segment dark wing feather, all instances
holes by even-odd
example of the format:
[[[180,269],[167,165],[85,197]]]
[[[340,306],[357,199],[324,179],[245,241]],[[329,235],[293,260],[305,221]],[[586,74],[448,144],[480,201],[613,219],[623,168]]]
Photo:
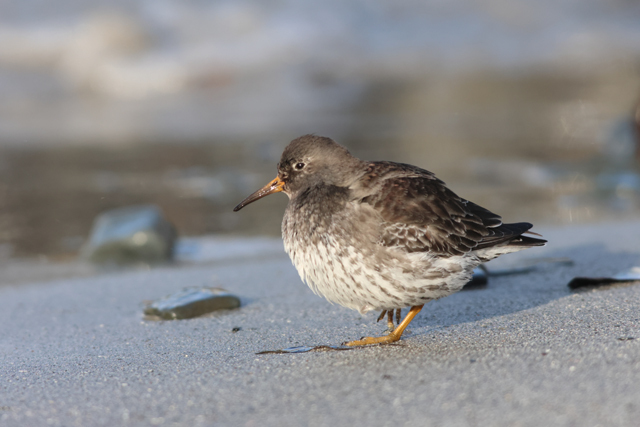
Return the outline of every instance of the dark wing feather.
[[[387,162],[374,162],[369,164],[366,174],[361,181],[361,192],[369,193],[360,201],[372,206],[382,217],[384,221],[379,243],[385,246],[395,247],[408,252],[421,252],[428,251],[434,254],[449,255],[459,255],[477,249],[509,243],[533,226],[527,223],[503,224],[501,217],[480,206],[461,198],[450,190],[431,172],[409,165]],[[520,243],[524,246],[531,245],[521,239]]]

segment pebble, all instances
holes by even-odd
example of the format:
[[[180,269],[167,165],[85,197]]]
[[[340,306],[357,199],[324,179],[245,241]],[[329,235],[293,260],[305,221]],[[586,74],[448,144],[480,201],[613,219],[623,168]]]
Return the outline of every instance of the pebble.
[[[141,205],[139,206],[131,206],[107,211],[99,215],[95,220],[88,240],[81,251],[81,256],[95,263],[102,264],[127,264],[142,263],[149,264],[169,261],[173,255],[173,249],[177,235],[175,228],[164,216],[159,207],[152,205]]]
[[[165,320],[187,319],[210,313],[217,310],[234,309],[240,307],[240,299],[223,289],[219,288],[199,287],[201,288],[187,288],[151,303],[145,307],[144,314],[152,318],[156,317]]]
[[[575,277],[568,283],[568,287],[573,290],[585,287],[599,287],[615,283],[640,281],[640,267],[636,266],[616,274],[610,277]]]
[[[464,286],[462,290],[470,290],[486,288],[488,281],[488,276],[486,270],[483,265],[474,269],[472,279]]]

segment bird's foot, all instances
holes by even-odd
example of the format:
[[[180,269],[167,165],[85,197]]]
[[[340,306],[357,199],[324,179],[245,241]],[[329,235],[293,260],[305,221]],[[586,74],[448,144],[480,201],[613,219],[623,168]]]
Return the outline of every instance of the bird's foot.
[[[393,330],[389,335],[378,337],[364,337],[359,340],[356,340],[343,343],[343,345],[348,346],[361,346],[377,344],[386,344],[398,341],[402,334],[395,334]]]
[[[395,329],[395,325],[393,319],[394,310],[392,309],[390,310],[383,310],[377,319],[377,322],[384,318],[385,314],[387,315],[387,322],[388,332],[390,333],[394,331]],[[400,324],[401,310],[402,309],[395,309],[395,314],[396,322],[398,325]]]
[[[346,346],[361,346],[377,344],[386,344],[398,341],[401,337],[406,328],[415,316],[418,314],[424,305],[419,305],[411,308],[411,309],[403,321],[391,332],[388,335],[379,337],[364,337],[359,340],[356,340],[343,343]],[[384,316],[385,312],[383,311],[379,318],[380,319]],[[393,321],[390,315],[389,322]],[[388,313],[393,314],[392,310]]]

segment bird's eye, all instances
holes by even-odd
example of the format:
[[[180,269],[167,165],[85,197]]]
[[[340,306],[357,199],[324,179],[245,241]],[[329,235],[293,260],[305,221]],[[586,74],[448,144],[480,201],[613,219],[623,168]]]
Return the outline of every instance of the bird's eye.
[[[304,168],[305,164],[301,162],[300,162],[296,164],[295,167],[296,170],[300,170]]]

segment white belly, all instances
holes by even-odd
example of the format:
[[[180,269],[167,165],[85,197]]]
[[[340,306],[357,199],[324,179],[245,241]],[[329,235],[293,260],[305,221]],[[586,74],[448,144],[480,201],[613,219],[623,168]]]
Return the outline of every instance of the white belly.
[[[435,258],[423,253],[405,254],[393,249],[380,246],[366,250],[350,242],[337,242],[332,233],[324,233],[310,242],[294,244],[293,240],[284,235],[284,246],[300,276],[316,294],[323,296],[330,301],[363,313],[373,310],[387,310],[423,304],[431,300],[440,298],[458,291],[470,280],[473,268],[480,263],[477,257],[470,255],[459,256],[450,258]]]

